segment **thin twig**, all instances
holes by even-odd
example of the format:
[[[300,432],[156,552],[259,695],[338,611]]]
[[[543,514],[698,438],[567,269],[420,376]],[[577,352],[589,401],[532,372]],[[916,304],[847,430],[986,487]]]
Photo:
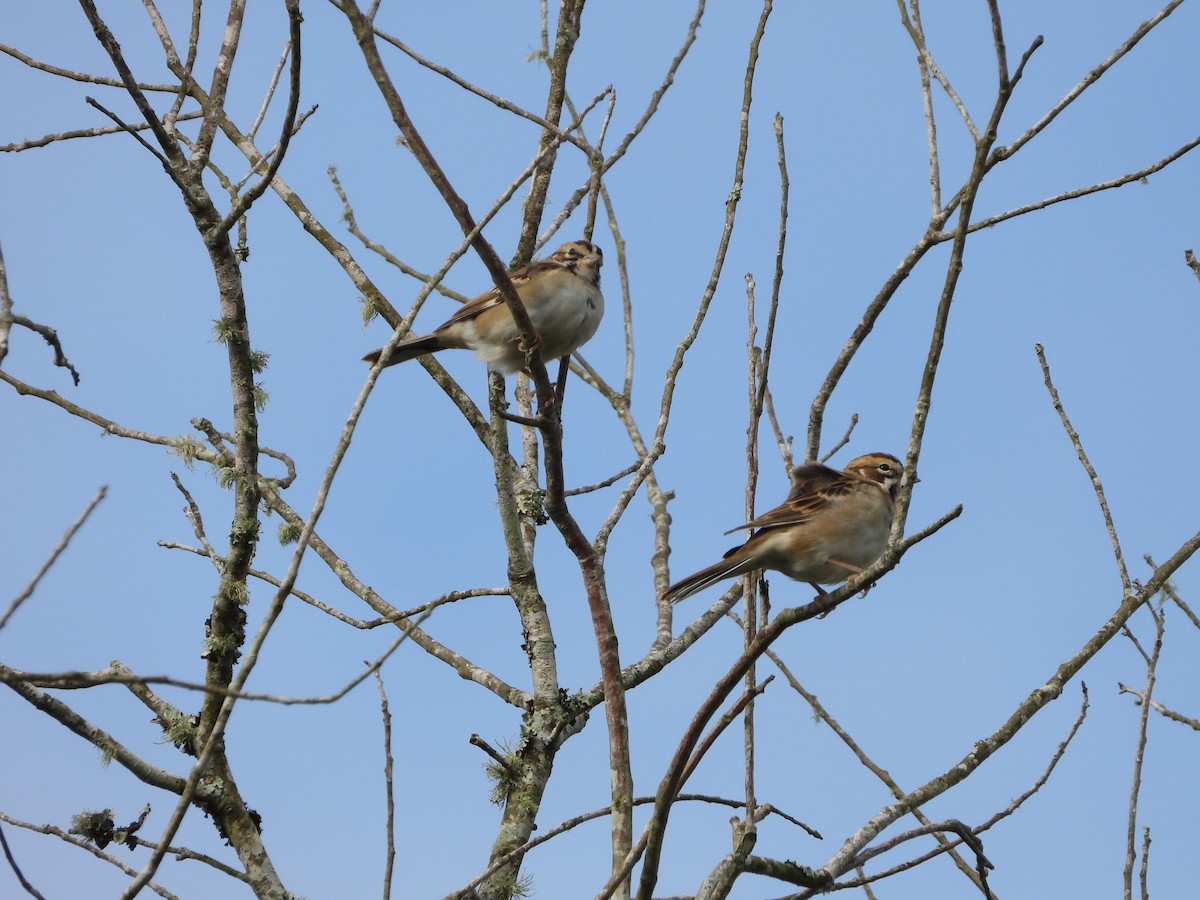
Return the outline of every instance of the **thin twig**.
[[[1139,882],[1140,886],[1141,900],[1149,900],[1148,881],[1148,876],[1149,856],[1151,841],[1150,826],[1144,826],[1143,831],[1142,854],[1142,859],[1139,874]]]
[[[1042,200],[1020,206],[979,220],[970,225],[969,232],[973,233],[1025,214],[1047,208],[1053,205],[1103,191],[1115,189],[1134,182],[1142,182],[1150,176],[1164,169],[1200,145],[1200,136],[1189,141],[1171,153],[1146,167],[1119,177],[1085,187],[1065,191]]]
[[[853,738],[825,708],[816,696],[807,691],[781,659],[772,649],[768,649],[765,654],[779,669],[791,686],[811,707],[815,716],[829,726],[857,758],[861,764],[884,783],[896,798],[901,798],[906,794],[891,777],[888,772],[876,764],[871,759]],[[978,885],[976,873],[950,846],[944,835],[934,831],[933,836],[950,854],[957,867]],[[931,822],[920,809],[913,809],[912,814],[922,825],[927,825]],[[736,616],[730,612],[730,617],[737,621]]]
[[[1097,474],[1082,446],[1079,436],[1069,419],[1053,383],[1043,347],[1040,343],[1035,345],[1035,351],[1044,376],[1044,380],[1053,405],[1074,448],[1080,461],[1092,483],[1105,524],[1119,572],[1123,589],[1126,594],[1131,593],[1131,583],[1116,530],[1101,483]]]
[[[562,140],[573,144],[589,157],[596,151],[580,136],[573,132],[564,131],[555,124],[532,112],[524,109],[504,98],[489,92],[469,82],[451,70],[434,62],[423,56],[394,36],[375,28],[374,32],[377,37],[401,51],[420,65],[441,75],[468,92],[484,99],[498,107],[537,124],[547,130],[560,136]]]
[[[515,848],[496,860],[470,882],[459,889],[447,895],[447,900],[465,900],[476,897],[472,890],[517,857],[525,854],[546,842],[583,824],[611,814],[611,807],[605,807],[580,814],[538,834],[521,847]],[[695,802],[712,804],[737,809],[745,808],[742,801],[704,794],[683,793],[676,798],[676,802]],[[801,828],[817,839],[821,839],[820,834],[796,818],[781,811],[769,804],[763,804],[757,808],[764,815],[775,815]],[[633,803],[636,807],[654,803],[654,796],[635,797]]]
[[[173,482],[184,498],[187,505],[184,510],[185,515],[192,526],[193,531],[204,550],[204,555],[213,563],[219,574],[223,568],[223,561],[209,542],[206,535],[201,514],[198,506],[189,491],[185,488],[177,474],[172,471],[171,476]]]
[[[511,761],[493,747],[485,740],[477,734],[473,733],[469,738],[469,743],[480,749],[509,774],[510,777],[517,778],[521,776],[515,769]]]
[[[101,486],[76,520],[66,531],[58,544],[52,551],[40,568],[27,585],[10,603],[0,616],[0,630],[4,627],[20,606],[33,594],[41,580],[52,567],[96,507],[106,496],[107,486]]]
[[[763,682],[756,684],[745,690],[723,715],[717,721],[707,735],[701,740],[683,768],[679,781],[680,785],[684,784],[721,734],[756,697],[764,692],[766,688],[774,679],[773,675],[767,677]]]
[[[983,890],[985,886],[979,881],[980,871],[971,868],[958,856],[957,849],[965,842],[961,840],[944,842],[940,832],[931,832],[940,841],[937,848],[897,865],[869,876],[865,874],[860,866],[855,867],[858,878],[836,883],[836,889],[865,886],[869,883],[881,881],[901,872],[915,868],[945,852],[951,855],[960,869]],[[1080,711],[1067,736],[1059,745],[1043,773],[1032,786],[1003,810],[971,830],[975,834],[983,833],[1005,818],[1011,815],[1031,797],[1045,785],[1084,720],[1088,706],[1086,686],[1081,684],[1083,698]],[[915,809],[913,814],[923,822],[929,822]],[[801,897],[809,897],[812,893],[804,893]]]
[[[927,135],[931,208],[931,218],[936,217],[941,209],[941,183],[937,128],[932,96],[929,66],[924,54],[918,54],[918,66],[924,117]],[[911,14],[911,23],[923,46],[925,41],[918,0],[910,0]]]
[[[859,417],[857,413],[851,415],[846,431],[819,460],[822,464],[827,463],[840,449],[848,444],[851,436],[859,421]]]
[[[38,138],[0,146],[0,152],[20,152],[47,146],[55,142],[104,136],[132,131],[137,132],[151,127],[146,123],[136,123],[134,124],[118,125],[80,129],[48,134]],[[199,111],[191,111],[177,117],[176,121],[190,121],[201,117],[203,113]]]
[[[794,466],[793,444],[794,440],[792,435],[785,436],[776,413],[772,392],[768,386],[764,393],[764,409],[778,448],[785,475],[789,474]]]
[[[241,690],[187,681],[164,675],[136,675],[115,661],[108,669],[95,672],[32,673],[14,669],[0,664],[0,683],[58,690],[75,690],[110,684],[142,685],[161,684],[218,697],[271,703],[285,706],[298,705],[327,705],[338,702],[366,679],[379,670],[387,660],[409,637],[412,630],[427,617],[428,612],[413,623],[401,624],[402,632],[379,657],[351,680],[333,693],[319,696],[298,697]],[[96,729],[98,736],[93,742],[100,745],[108,738]]]
[[[6,838],[2,827],[0,827],[0,846],[2,846],[4,854],[13,872],[24,890],[29,894],[39,900],[45,900],[44,896],[27,880],[13,855]]]
[[[902,24],[918,50],[918,58],[923,76],[927,79],[929,72],[937,80],[959,113],[974,142],[979,142],[979,133],[965,105],[946,77],[937,65],[926,43],[924,34],[910,18],[903,0],[895,0],[900,11]],[[932,123],[932,118],[929,114],[927,105],[927,122]],[[931,155],[931,160],[936,159],[936,155]]]
[[[744,499],[747,522],[755,518],[755,501],[759,470],[758,447],[762,408],[762,395],[759,389],[760,384],[765,385],[765,359],[756,344],[757,333],[755,281],[751,273],[745,275],[747,304],[747,379],[748,421],[746,431],[746,479]],[[762,689],[757,687],[756,665],[751,664],[744,675],[743,756],[743,778],[746,813],[742,829],[735,827],[735,854],[743,863],[756,837],[753,827],[756,803],[755,780],[755,739],[754,698]],[[748,646],[757,630],[759,609],[758,572],[743,575],[745,586],[743,596],[746,620],[743,635],[743,644]],[[728,866],[721,864],[713,874],[714,893],[722,897],[731,877]],[[707,750],[706,743],[702,742],[684,775],[685,779]],[[751,842],[742,854],[744,840]]]
[[[288,62],[291,51],[290,39],[285,45],[270,79],[258,112],[246,136],[251,140],[255,140],[259,129],[264,120],[282,75],[284,69]]]
[[[1119,693],[1127,693],[1134,696],[1138,705],[1148,704],[1150,708],[1161,714],[1166,718],[1183,724],[1195,730],[1200,732],[1200,720],[1184,716],[1165,707],[1157,701],[1152,699],[1147,700],[1144,694],[1118,681]]]
[[[14,48],[0,44],[0,52],[10,56],[31,68],[52,75],[73,81],[113,87],[124,87],[124,83],[119,79],[66,69],[36,60]],[[137,82],[137,86],[144,91],[172,93],[178,89],[177,85]]]
[[[347,230],[361,242],[363,246],[375,253],[403,273],[427,284],[434,280],[433,276],[421,272],[405,263],[389,251],[384,245],[370,239],[360,228],[353,208],[341,183],[335,165],[327,168],[327,175],[335,192],[341,201],[343,210],[342,217],[347,226]],[[461,303],[467,303],[471,298],[445,286],[441,281],[436,281],[435,290],[440,294]]]
[[[1200,532],[1182,545],[1149,579],[1134,595],[1124,597],[1108,620],[1070,657],[1059,666],[1048,680],[1037,685],[993,734],[975,743],[965,757],[903,799],[880,810],[840,849],[823,869],[832,875],[847,871],[850,861],[878,834],[901,816],[943,794],[967,778],[985,761],[1006,744],[1041,710],[1060,695],[1065,684],[1112,639],[1138,608],[1156,594],[1166,580],[1200,549]]]
[[[977,827],[976,831],[980,833],[989,829],[1003,819],[1011,815],[1046,784],[1085,720],[1089,706],[1088,690],[1085,682],[1081,681],[1081,703],[1079,712],[1066,736],[1056,749],[1044,771],[1031,787],[1014,800],[1004,809]]]
[[[1092,70],[1040,119],[1014,142],[995,151],[997,158],[1006,158],[1011,156],[1042,131],[1089,87],[1093,84],[1156,26],[1174,11],[1184,0],[1172,0],[1154,16],[1141,24],[1126,41],[1121,44],[1112,54]]]
[[[136,876],[136,870],[82,838],[51,825],[36,825],[18,820],[0,812],[0,820],[26,830],[55,837],[91,854],[98,859],[110,864],[129,876]],[[147,887],[166,900],[180,900],[175,895],[151,880]],[[172,852],[176,853],[182,857],[196,859],[207,862],[211,859],[181,848],[171,848]],[[230,869],[230,876],[245,881],[245,876]],[[212,861],[219,870],[223,865]],[[140,844],[147,843],[138,838]]]
[[[324,603],[303,591],[293,588],[290,595],[345,624],[360,630],[370,630],[417,616],[445,604],[476,597],[510,596],[511,590],[505,586],[452,591],[417,606],[401,610],[390,608],[388,612],[374,619],[366,620],[352,617]],[[157,546],[166,549],[182,550],[208,559],[209,555],[205,550],[170,541],[158,541]],[[247,574],[277,588],[281,586],[280,580],[269,573],[251,568]]]
[[[1155,625],[1155,640],[1153,650],[1146,662],[1146,680],[1144,689],[1140,696],[1143,700],[1138,723],[1128,808],[1125,863],[1123,872],[1124,900],[1133,900],[1134,865],[1136,857],[1136,830],[1138,803],[1140,792],[1144,759],[1147,742],[1148,724],[1151,700],[1157,676],[1157,667],[1162,647],[1166,616],[1147,603],[1146,608]]]
[[[68,369],[76,386],[80,384],[80,375],[64,354],[59,338],[55,329],[32,321],[26,317],[11,312],[11,301],[9,301],[9,308],[5,317],[6,323],[19,325],[39,334],[54,351],[55,357],[53,362],[55,366]],[[7,282],[5,278],[4,287],[4,296],[7,297]]]
[[[1025,61],[1032,49],[1027,52],[1012,80],[1008,79],[1000,17],[997,7],[989,0],[994,46],[999,72],[999,87],[987,123],[975,145],[970,171],[958,195],[957,218],[952,246],[946,266],[914,409],[902,476],[897,490],[895,515],[891,527],[890,540],[895,541],[903,534],[911,502],[913,485],[918,481],[917,471],[932,402],[932,395],[945,345],[949,319],[962,271],[969,226],[977,197],[988,171],[987,158]],[[938,220],[932,219],[922,242],[928,240]],[[810,444],[815,436],[810,433]]]
[[[610,486],[619,480],[631,474],[637,470],[641,464],[639,460],[611,476],[599,482],[581,487],[564,490],[563,497],[575,496],[593,492]]]
[[[389,708],[387,695],[380,672],[376,669],[375,676],[380,696],[383,731],[385,791],[386,813],[386,858],[383,885],[383,900],[390,900],[395,858],[395,805],[393,785],[392,720]]]
[[[1169,581],[1163,584],[1162,591],[1187,617],[1195,628],[1200,629],[1200,618],[1180,596],[1172,583]],[[1157,567],[1150,554],[1144,554],[1143,558],[1152,569],[1156,569]]]
[[[986,900],[996,900],[987,882],[988,871],[994,867],[984,853],[982,844],[974,830],[958,820],[947,820],[907,831],[864,852],[859,856],[853,868],[858,869],[863,862],[915,838],[934,833],[952,832],[959,835],[960,841],[950,845],[956,847],[964,844],[975,854],[977,882]],[[836,888],[841,889],[860,886],[866,883],[882,881],[900,872],[910,869],[943,852],[943,847],[875,874],[837,883]],[[815,891],[810,890],[797,895],[802,898],[812,897]],[[834,885],[823,885],[816,889],[822,892],[831,889]]]
[[[13,323],[12,300],[9,290],[6,267],[4,261],[2,249],[0,247],[0,367],[2,367],[8,353],[11,328]]]
[[[223,219],[204,235],[207,243],[228,232],[236,223],[240,222],[253,205],[269,188],[285,157],[295,130],[299,106],[301,71],[301,17],[298,0],[285,0],[289,27],[288,47],[290,51],[289,94],[278,141],[273,154],[268,154],[269,160],[266,168],[259,180],[238,197]],[[218,120],[224,117],[224,96],[226,72],[218,65],[210,95],[210,103],[220,105],[220,115],[207,115],[214,108],[209,106],[196,143],[201,149],[200,157],[207,161],[211,148],[211,141],[218,126]],[[226,24],[227,46],[236,45],[237,37],[228,37],[233,29]],[[227,50],[222,47],[222,58]],[[228,58],[232,64],[232,52]]]
[[[660,85],[651,95],[646,109],[639,120],[624,137],[613,153],[606,157],[600,169],[600,175],[605,174],[624,156],[632,142],[642,131],[658,110],[661,100],[673,83],[676,74],[696,38],[706,5],[706,0],[698,0],[695,14],[689,23],[686,35],[680,49],[672,60]],[[539,237],[536,245],[545,244],[545,235],[554,233],[592,189],[593,177],[590,172],[587,181],[572,194]]]

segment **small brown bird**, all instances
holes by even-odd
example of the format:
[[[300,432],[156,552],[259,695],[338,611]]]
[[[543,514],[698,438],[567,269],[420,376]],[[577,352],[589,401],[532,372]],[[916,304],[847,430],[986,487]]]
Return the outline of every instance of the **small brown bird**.
[[[535,329],[543,340],[540,355],[544,363],[569,355],[595,335],[604,311],[604,301],[600,288],[601,248],[587,241],[580,240],[564,244],[548,258],[513,271],[510,277]],[[388,366],[445,349],[470,349],[492,369],[506,375],[523,368],[525,364],[524,354],[519,346],[520,332],[502,295],[495,287],[464,304],[449,320],[428,335],[409,339],[397,344],[387,362]],[[381,348],[362,357],[371,365],[378,361],[382,352]]]
[[[819,584],[836,584],[860,573],[878,559],[886,545],[894,513],[896,492],[904,469],[899,460],[887,453],[871,453],[852,460],[842,472],[814,462],[793,469],[793,488],[784,504],[731,531],[749,528],[757,529],[744,544],[727,552],[723,560],[669,586],[663,598],[674,604],[720,581],[760,569],[776,570],[796,580],[808,582],[822,595],[826,593]]]

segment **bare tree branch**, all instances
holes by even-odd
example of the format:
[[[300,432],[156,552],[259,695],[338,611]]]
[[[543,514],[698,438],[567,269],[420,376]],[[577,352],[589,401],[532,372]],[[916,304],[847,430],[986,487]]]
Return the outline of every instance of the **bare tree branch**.
[[[1157,14],[1141,24],[1126,41],[1121,44],[1112,54],[1091,71],[1078,83],[1035,124],[1011,144],[996,148],[995,153],[997,159],[1008,158],[1040,133],[1088,88],[1107,72],[1112,66],[1131,50],[1155,27],[1174,11],[1184,0],[1171,0]]]
[[[1112,547],[1123,589],[1127,595],[1131,590],[1131,583],[1115,527],[1101,483],[1083,448],[1078,434],[1071,423],[1051,379],[1049,367],[1041,344],[1035,344],[1035,351],[1042,369],[1046,386],[1056,411],[1083,467],[1092,483]]]
[[[67,729],[92,744],[107,757],[118,763],[141,781],[151,786],[176,794],[184,789],[184,780],[159,768],[150,765],[133,753],[111,735],[88,721],[60,701],[30,684],[17,672],[0,663],[0,681],[33,706],[57,721]]]
[[[965,757],[944,773],[907,795],[904,799],[881,810],[864,825],[823,868],[827,873],[836,874],[846,871],[860,849],[890,824],[911,810],[925,804],[963,781],[988,758],[1010,741],[1033,716],[1060,695],[1064,686],[1121,628],[1139,607],[1155,594],[1170,575],[1200,548],[1200,533],[1197,533],[1176,551],[1169,560],[1157,569],[1146,584],[1135,594],[1125,596],[1112,615],[1078,651],[1061,664],[1047,681],[1033,690],[1002,725],[990,736],[976,743]]]
[[[1162,647],[1166,615],[1155,610],[1148,602],[1145,607],[1155,624],[1155,640],[1152,652],[1146,661],[1146,680],[1144,688],[1140,696],[1142,700],[1136,739],[1127,820],[1125,863],[1123,873],[1124,899],[1129,900],[1133,899],[1134,867],[1137,852],[1136,839],[1137,815],[1147,737],[1147,729],[1153,690],[1157,679],[1157,667]],[[1143,871],[1143,884],[1146,875]],[[1147,862],[1143,859],[1144,868]]]
[[[379,691],[381,704],[381,718],[383,726],[384,772],[386,807],[386,852],[382,894],[383,900],[390,900],[392,887],[395,856],[395,804],[393,788],[392,721],[386,691],[381,676],[377,668],[374,673]]]
[[[63,841],[91,854],[95,857],[117,868],[129,876],[135,876],[137,871],[83,838],[64,831],[52,825],[37,826],[30,823],[21,821],[0,812],[0,821],[34,832],[57,837]],[[179,858],[192,859],[202,861],[232,878],[245,881],[244,875],[211,858],[180,847],[172,847],[170,851]],[[166,900],[180,900],[177,896],[151,880],[147,887]],[[134,838],[138,845],[153,846],[139,838]]]
[[[147,123],[135,123],[73,130],[48,134],[38,138],[0,146],[0,152],[18,152],[47,146],[53,143],[83,138],[89,138],[129,132],[137,132],[151,128]],[[189,121],[202,117],[202,112],[192,111],[177,117],[176,121]]]
[[[14,48],[0,44],[0,52],[12,57],[33,69],[58,77],[73,81],[115,87],[125,87],[122,79],[100,76],[66,69],[36,60]],[[177,86],[166,84],[156,84],[139,82],[137,86],[143,91],[173,93],[177,90]]]
[[[45,900],[44,896],[27,880],[12,853],[2,828],[0,828],[0,845],[2,845],[4,854],[14,874],[25,891],[38,900]]]
[[[48,326],[41,325],[23,316],[11,312],[11,301],[8,297],[6,277],[3,284],[3,296],[7,302],[4,311],[0,313],[5,325],[3,350],[7,353],[7,340],[9,332],[8,326],[15,324],[37,333],[42,336],[45,341],[54,351],[55,356],[54,361],[55,366],[68,369],[76,386],[80,383],[79,373],[65,356],[56,331]],[[3,275],[2,260],[0,258],[0,275]],[[4,358],[0,354],[0,362]]]
[[[30,581],[0,615],[0,630],[4,627],[20,606],[33,594],[42,578],[53,566],[59,557],[66,549],[75,535],[83,525],[96,507],[106,496],[107,486],[101,486],[72,525],[67,529],[62,538]]]
[[[918,51],[918,59],[923,79],[927,80],[930,73],[937,80],[959,113],[973,141],[979,142],[979,133],[965,105],[946,77],[937,65],[926,43],[924,34],[919,27],[919,19],[915,20],[909,17],[903,0],[896,0],[900,13],[902,23]],[[932,116],[928,102],[926,108],[927,122],[932,126]],[[930,127],[931,139],[931,147],[934,146],[932,127]],[[931,161],[936,159],[936,155],[931,152]],[[916,0],[913,0],[914,12],[917,8]]]

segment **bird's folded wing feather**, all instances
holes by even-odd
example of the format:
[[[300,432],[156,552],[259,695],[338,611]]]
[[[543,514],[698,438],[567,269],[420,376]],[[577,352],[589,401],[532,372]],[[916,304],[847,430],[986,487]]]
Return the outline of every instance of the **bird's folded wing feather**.
[[[839,472],[837,479],[823,483],[826,476],[822,473],[814,480],[821,485],[816,489],[796,496],[792,496],[781,505],[754,519],[726,532],[726,534],[745,529],[766,529],[801,524],[806,522],[834,501],[854,491],[858,486],[858,479]]]
[[[809,463],[794,467],[791,473],[792,488],[787,498],[790,501],[832,485],[844,477],[843,473],[820,463]]]
[[[498,288],[493,287],[466,303],[447,320],[443,326],[467,320],[476,317],[485,310],[505,303],[502,293]],[[528,282],[535,269],[542,267],[545,263],[538,263],[521,268],[509,275],[515,289],[519,291],[522,285]]]
[[[498,289],[493,288],[462,305],[440,328],[474,318],[487,309],[502,303],[503,299]]]
[[[766,529],[801,524],[810,520],[815,513],[828,504],[828,498],[822,493],[813,493],[785,503],[752,520],[725,532],[726,535],[744,529]]]

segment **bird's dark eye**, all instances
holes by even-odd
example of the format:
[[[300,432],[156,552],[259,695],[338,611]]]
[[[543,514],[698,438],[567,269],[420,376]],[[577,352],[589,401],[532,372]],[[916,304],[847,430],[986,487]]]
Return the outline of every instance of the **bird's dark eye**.
[[[886,474],[892,472],[893,468],[891,464],[884,462],[886,463],[880,463],[878,467],[881,472]]]

